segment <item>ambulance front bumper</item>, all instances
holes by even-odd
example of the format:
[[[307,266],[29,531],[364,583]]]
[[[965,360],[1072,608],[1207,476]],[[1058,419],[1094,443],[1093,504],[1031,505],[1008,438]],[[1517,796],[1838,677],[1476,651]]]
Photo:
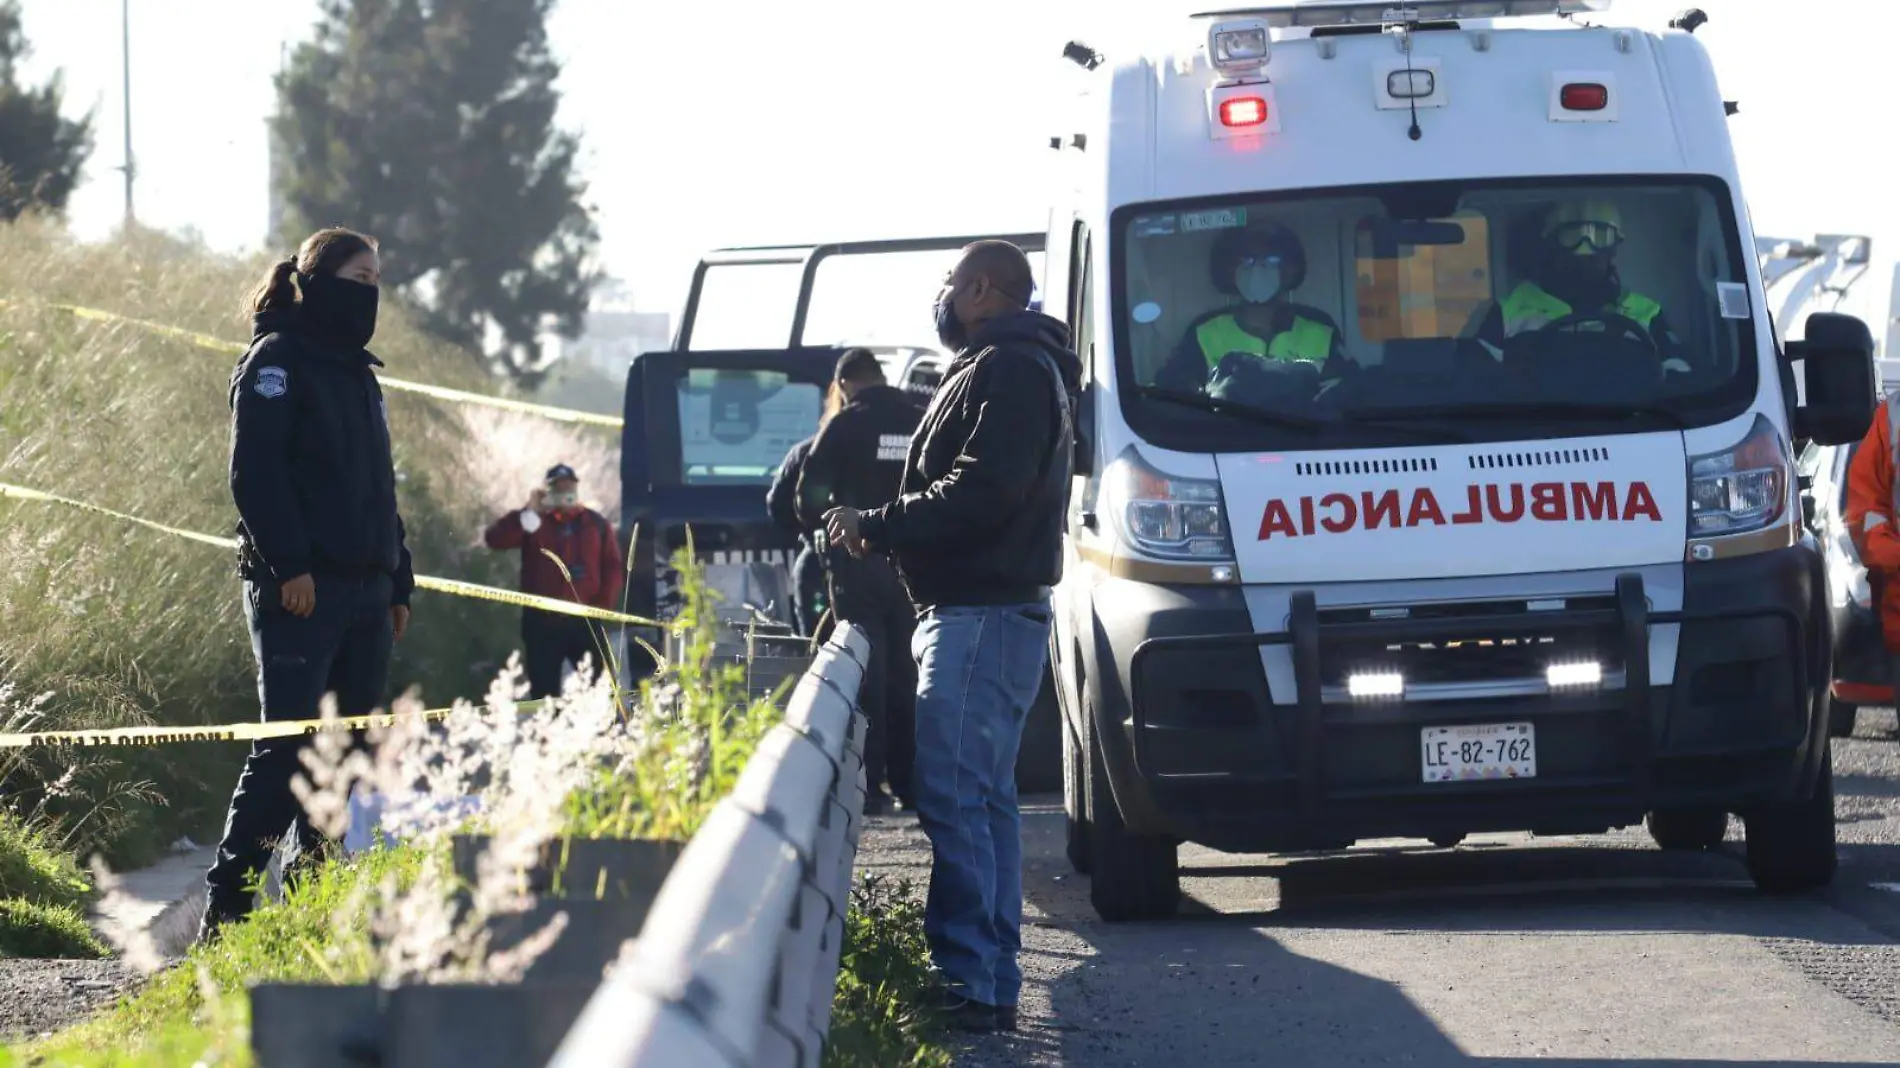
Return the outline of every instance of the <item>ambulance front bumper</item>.
[[[1295,592],[1287,630],[1267,633],[1186,633],[1177,613],[1167,635],[1140,641],[1120,682],[1128,696],[1123,753],[1129,774],[1116,774],[1116,796],[1132,830],[1171,835],[1233,852],[1338,848],[1367,838],[1454,836],[1479,832],[1594,833],[1638,822],[1651,809],[1702,804],[1731,811],[1807,795],[1818,767],[1829,645],[1818,555],[1797,546],[1782,552],[1700,563],[1686,569],[1682,611],[1651,612],[1639,574],[1619,575],[1612,598],[1555,612],[1342,621],[1318,608],[1312,591]],[[1596,687],[1458,700],[1363,699],[1338,686],[1338,650],[1472,639],[1556,641],[1587,633],[1616,668]],[[1527,725],[1534,731],[1534,769],[1517,768],[1512,777],[1435,780],[1426,753],[1427,729]],[[1655,684],[1649,636],[1652,627],[1680,624],[1672,684]],[[1289,648],[1296,682],[1290,701],[1271,692],[1259,651],[1270,644]]]

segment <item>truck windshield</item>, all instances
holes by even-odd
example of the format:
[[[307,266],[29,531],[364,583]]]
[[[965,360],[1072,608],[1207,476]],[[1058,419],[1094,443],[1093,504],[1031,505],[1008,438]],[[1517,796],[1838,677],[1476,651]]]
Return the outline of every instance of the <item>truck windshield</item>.
[[[1726,188],[1717,180],[1643,177],[1529,182],[1442,182],[1131,206],[1116,213],[1117,353],[1123,410],[1133,429],[1159,446],[1199,451],[1350,448],[1414,442],[1423,425],[1469,440],[1509,440],[1702,425],[1735,415],[1753,398],[1756,376],[1747,274]],[[1294,417],[1278,422],[1228,417],[1222,407],[1270,410]],[[1159,399],[1183,391],[1219,398],[1228,405],[1190,406]]]

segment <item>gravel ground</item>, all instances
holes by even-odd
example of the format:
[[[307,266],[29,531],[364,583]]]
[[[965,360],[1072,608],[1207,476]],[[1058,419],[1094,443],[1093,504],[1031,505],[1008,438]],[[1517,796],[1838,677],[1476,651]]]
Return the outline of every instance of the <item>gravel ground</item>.
[[[1062,856],[1060,799],[1039,796],[1025,805],[1025,986],[1020,1033],[961,1042],[959,1067],[1249,1065],[1587,1066],[1900,1064],[1900,750],[1892,711],[1864,711],[1856,738],[1835,743],[1841,871],[1834,887],[1817,898],[1782,900],[1755,893],[1740,862],[1739,822],[1722,851],[1665,855],[1639,829],[1602,836],[1544,839],[1486,835],[1450,852],[1396,841],[1320,857],[1242,857],[1189,846],[1183,851],[1185,903],[1178,919],[1150,924],[1104,924],[1087,904],[1088,878],[1072,873]],[[870,820],[860,851],[859,868],[926,880],[929,844],[909,817]]]
[[[80,1021],[90,1014],[110,1006],[121,995],[130,991],[140,977],[117,961],[82,961],[19,959],[0,959],[0,1042],[36,1037]]]

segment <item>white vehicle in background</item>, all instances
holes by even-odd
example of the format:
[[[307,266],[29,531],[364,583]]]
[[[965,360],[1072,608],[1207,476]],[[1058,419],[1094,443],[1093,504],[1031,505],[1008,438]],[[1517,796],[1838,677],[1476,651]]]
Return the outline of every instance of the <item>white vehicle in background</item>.
[[[1803,891],[1829,882],[1836,862],[1827,722],[1830,649],[1822,559],[1802,527],[1791,442],[1857,440],[1873,407],[1872,336],[1859,319],[1817,313],[1799,343],[1778,345],[1711,61],[1691,34],[1586,25],[1605,0],[1280,4],[1209,16],[1204,50],[1106,57],[1072,45],[1087,86],[1047,240],[1048,312],[1063,299],[1085,363],[1071,523],[1052,650],[1063,721],[1069,853],[1110,921],[1167,916],[1179,901],[1178,843],[1242,852],[1329,850],[1392,835],[1451,845],[1473,832],[1595,833],[1644,821],[1661,846],[1702,849],[1720,842],[1729,812],[1745,821],[1748,871],[1765,891]],[[1554,242],[1566,250],[1614,249],[1622,294],[1602,307],[1571,308],[1536,280]],[[1241,329],[1244,298],[1288,309],[1265,334]],[[1499,14],[1573,16],[1566,28],[1528,28]],[[1222,235],[1272,232],[1273,252]]]

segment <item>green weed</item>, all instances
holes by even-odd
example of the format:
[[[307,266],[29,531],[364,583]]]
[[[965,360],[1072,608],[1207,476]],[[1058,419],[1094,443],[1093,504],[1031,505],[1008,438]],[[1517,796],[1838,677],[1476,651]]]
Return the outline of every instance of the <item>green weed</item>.
[[[892,882],[878,873],[862,877],[852,888],[831,1023],[822,1063],[827,1068],[947,1068],[952,1062],[949,1052],[935,1041],[937,1029],[927,1010],[931,981],[927,946],[923,934],[923,908],[908,880]]]

